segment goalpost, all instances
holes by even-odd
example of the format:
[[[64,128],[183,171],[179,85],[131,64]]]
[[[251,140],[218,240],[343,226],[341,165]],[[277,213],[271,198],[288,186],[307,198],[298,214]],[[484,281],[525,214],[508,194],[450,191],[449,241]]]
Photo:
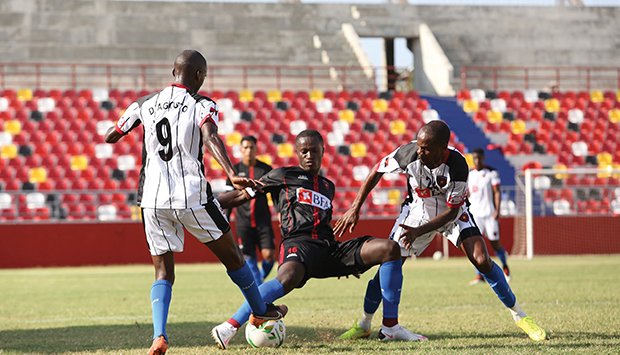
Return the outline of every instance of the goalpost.
[[[567,169],[531,169],[516,174],[516,187],[515,196],[516,212],[514,222],[513,244],[511,255],[532,259],[537,251],[535,245],[542,249],[542,254],[620,253],[620,238],[617,238],[620,215],[620,169],[610,168],[604,169],[579,168]]]

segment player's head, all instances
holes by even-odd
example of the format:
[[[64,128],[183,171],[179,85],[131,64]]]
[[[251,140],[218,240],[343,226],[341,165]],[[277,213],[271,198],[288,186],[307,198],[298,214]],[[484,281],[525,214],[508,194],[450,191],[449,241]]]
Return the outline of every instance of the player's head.
[[[185,86],[193,92],[197,92],[202,85],[206,77],[207,69],[207,64],[206,60],[202,54],[195,50],[185,50],[176,57],[172,73],[175,78],[175,81]]]
[[[324,152],[324,143],[323,138],[319,132],[315,130],[304,130],[297,135],[295,143],[295,149],[299,162],[299,166],[303,169],[317,176],[320,171],[322,159]]]
[[[476,170],[480,170],[484,168],[485,166],[485,154],[483,149],[481,148],[473,149],[472,156],[474,164]]]
[[[242,155],[243,162],[247,165],[254,162],[256,158],[257,152],[257,141],[256,137],[249,135],[242,137],[240,144],[240,148]]]
[[[417,136],[418,154],[422,163],[426,166],[431,169],[438,167],[446,157],[448,144],[450,139],[450,130],[446,123],[440,120],[436,120],[428,123],[421,128]]]

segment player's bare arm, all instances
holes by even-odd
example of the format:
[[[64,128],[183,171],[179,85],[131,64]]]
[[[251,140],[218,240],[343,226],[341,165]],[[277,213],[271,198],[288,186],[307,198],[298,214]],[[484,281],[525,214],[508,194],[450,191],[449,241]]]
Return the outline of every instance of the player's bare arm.
[[[336,223],[334,230],[336,237],[340,238],[347,230],[352,233],[359,220],[359,212],[363,204],[370,193],[378,183],[383,175],[383,173],[378,172],[379,164],[376,164],[360,188],[352,205]]]
[[[399,225],[406,231],[398,238],[401,239],[405,239],[404,243],[406,248],[410,248],[415,239],[420,236],[442,227],[448,223],[456,218],[460,210],[460,206],[458,207],[450,208],[435,217],[428,222],[417,227],[413,227],[402,224]]]
[[[122,134],[117,131],[115,126],[111,126],[108,130],[105,135],[105,142],[108,143],[113,143],[111,144],[118,142],[123,136]]]
[[[497,185],[493,185],[492,189],[493,191],[493,196],[494,200],[495,210],[493,217],[497,220],[500,216],[501,193],[499,184],[495,184]]]
[[[222,193],[217,196],[217,199],[220,205],[224,209],[229,209],[241,205],[254,197],[247,192],[244,188],[243,190],[235,190]]]
[[[207,121],[201,126],[201,130],[203,137],[203,143],[209,152],[223,168],[228,178],[229,178],[235,189],[240,190],[247,187],[260,189],[260,184],[254,180],[237,176],[234,171],[232,164],[228,156],[223,142],[218,134],[217,127],[213,122]]]

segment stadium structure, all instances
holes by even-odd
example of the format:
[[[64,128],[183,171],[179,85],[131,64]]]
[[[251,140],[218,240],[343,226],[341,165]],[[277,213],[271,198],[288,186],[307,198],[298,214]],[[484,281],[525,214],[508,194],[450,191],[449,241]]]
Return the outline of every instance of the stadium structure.
[[[502,240],[513,255],[620,253],[620,244],[614,234],[620,227],[620,36],[619,7],[563,6],[519,6],[518,1],[512,6],[415,5],[405,3],[341,4],[287,2],[267,3],[243,3],[187,1],[9,0],[0,4],[0,249],[14,251],[0,260],[0,267],[136,263],[148,263],[139,211],[135,203],[141,156],[141,138],[128,136],[114,146],[104,144],[103,135],[132,100],[170,83],[171,61],[181,49],[194,48],[206,55],[210,69],[202,92],[217,101],[222,117],[219,129],[232,157],[240,157],[236,147],[244,134],[256,134],[263,159],[277,167],[296,163],[292,144],[297,133],[306,128],[318,129],[326,138],[324,173],[339,186],[334,202],[337,216],[346,210],[375,161],[413,138],[423,123],[440,118],[448,123],[454,132],[450,143],[466,155],[478,146],[488,149],[487,162],[499,170],[502,181]],[[387,235],[406,192],[403,177],[386,176],[367,202],[360,225],[366,234]],[[413,55],[412,69],[395,67],[395,42],[402,38]],[[382,65],[373,65],[361,44],[366,37],[382,40]],[[220,167],[207,155],[205,165],[213,189],[222,189],[226,180]],[[212,261],[189,245],[179,261]],[[460,255],[437,240],[424,256],[440,250],[451,255]]]

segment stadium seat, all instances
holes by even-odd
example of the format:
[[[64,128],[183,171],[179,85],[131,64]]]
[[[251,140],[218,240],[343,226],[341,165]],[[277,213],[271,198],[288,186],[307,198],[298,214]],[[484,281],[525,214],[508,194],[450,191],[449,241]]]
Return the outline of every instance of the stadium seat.
[[[470,90],[470,96],[472,100],[477,102],[481,102],[485,101],[486,97],[484,90],[478,89],[474,89]]]
[[[254,100],[254,95],[252,91],[251,90],[243,89],[245,90],[241,90],[238,95],[238,100],[241,102],[250,102]]]
[[[4,122],[3,127],[4,125],[4,131],[14,136],[19,135],[22,131],[22,124],[19,120],[13,119],[14,120],[9,120]]]
[[[551,112],[556,113],[560,111],[560,104],[558,100],[554,98],[552,98],[544,101],[545,110],[548,112]]]
[[[487,111],[487,121],[492,124],[498,124],[502,122],[503,120],[503,116],[501,112],[499,111],[498,111],[491,110]]]
[[[395,135],[401,135],[405,133],[406,131],[406,123],[402,120],[397,120],[391,121],[389,124],[389,128],[390,134]]]
[[[294,146],[290,143],[282,143],[277,145],[277,156],[280,158],[289,158],[294,156]]]
[[[478,101],[471,99],[469,100],[465,100],[463,103],[463,108],[464,112],[469,113],[474,113],[478,112],[479,108],[479,104]]]
[[[28,180],[32,183],[42,183],[46,181],[47,179],[47,170],[43,167],[34,167],[36,168],[31,168],[28,173],[29,177]]]
[[[18,150],[17,146],[16,145],[11,143],[12,144],[7,144],[0,147],[0,158],[5,159],[13,159],[17,156]]]
[[[316,89],[315,89],[310,92],[309,97],[310,101],[315,102],[316,102],[325,98],[324,97],[323,91]]]
[[[297,120],[290,122],[290,134],[294,136],[295,136],[307,128],[307,125],[305,121]]]
[[[347,122],[349,124],[353,123],[355,119],[355,114],[352,110],[346,109],[338,112],[338,116],[340,120]]]
[[[362,158],[366,156],[367,152],[367,147],[365,143],[361,142],[356,142],[358,143],[353,143],[350,148],[351,150],[351,156],[355,158]]]
[[[17,99],[20,101],[29,101],[33,99],[33,93],[31,89],[26,88],[22,88],[17,91]]]
[[[137,158],[132,155],[122,155],[117,158],[117,166],[119,170],[123,171],[132,170],[136,168],[136,159]]]

